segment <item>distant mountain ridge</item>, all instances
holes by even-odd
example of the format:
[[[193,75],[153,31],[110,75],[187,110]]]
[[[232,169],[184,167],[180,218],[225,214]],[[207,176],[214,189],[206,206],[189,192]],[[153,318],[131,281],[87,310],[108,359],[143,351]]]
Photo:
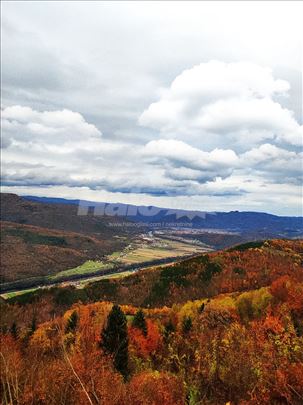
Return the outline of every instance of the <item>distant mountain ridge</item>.
[[[131,221],[141,222],[147,225],[158,223],[168,227],[171,225],[177,227],[182,224],[183,228],[188,222],[188,226],[197,229],[213,230],[212,229],[244,233],[256,233],[256,237],[303,237],[303,217],[278,216],[272,214],[256,212],[242,212],[238,211],[224,212],[209,212],[162,208],[152,206],[148,207],[123,204],[119,203],[110,203],[87,201],[77,199],[71,200],[60,198],[28,196],[21,197],[26,200],[50,204],[73,205],[78,206],[80,203],[82,208],[94,207],[100,213],[103,209],[105,214],[110,214],[115,217],[126,217]]]

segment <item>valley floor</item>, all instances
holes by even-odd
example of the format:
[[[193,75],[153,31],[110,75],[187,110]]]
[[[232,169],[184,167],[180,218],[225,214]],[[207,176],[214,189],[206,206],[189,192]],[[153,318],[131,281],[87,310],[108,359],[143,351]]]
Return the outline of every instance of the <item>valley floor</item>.
[[[5,299],[32,291],[38,288],[50,287],[57,285],[66,285],[70,284],[82,287],[92,281],[116,277],[122,277],[140,269],[166,263],[171,263],[180,258],[190,257],[199,254],[212,251],[210,247],[198,241],[194,241],[181,238],[178,240],[172,239],[168,236],[155,238],[151,232],[148,234],[143,234],[132,240],[130,244],[120,251],[117,251],[107,256],[101,260],[90,260],[86,261],[81,265],[76,267],[61,271],[49,276],[24,279],[10,283],[2,283],[1,288],[2,293],[1,297]]]

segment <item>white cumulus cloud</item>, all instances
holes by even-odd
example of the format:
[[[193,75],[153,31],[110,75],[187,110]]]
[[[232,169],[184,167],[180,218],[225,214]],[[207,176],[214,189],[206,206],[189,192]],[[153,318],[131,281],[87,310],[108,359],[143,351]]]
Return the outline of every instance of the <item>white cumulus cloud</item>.
[[[185,178],[194,178],[202,180],[204,182],[208,180],[213,180],[217,177],[226,177],[231,174],[233,168],[237,166],[238,158],[234,151],[230,150],[215,149],[210,152],[206,152],[197,148],[195,148],[182,141],[170,139],[170,140],[161,139],[152,141],[145,146],[143,154],[156,162],[166,163],[167,174],[171,174],[176,178],[180,178],[183,174]]]
[[[242,146],[256,144],[265,139],[271,139],[280,142],[298,146],[302,144],[303,131],[291,111],[283,107],[275,100],[276,96],[286,96],[290,86],[287,81],[274,78],[271,70],[251,63],[242,62],[234,63],[225,63],[217,61],[210,61],[186,70],[176,77],[169,88],[163,90],[159,100],[151,104],[141,115],[139,119],[140,125],[156,129],[166,136],[187,140],[195,139],[199,141],[207,143],[210,136],[220,145],[226,143],[227,139],[232,140]]]
[[[296,152],[283,149],[271,144],[264,144],[256,148],[254,148],[240,156],[241,166],[246,170],[252,173],[258,174],[263,178],[271,179],[272,182],[281,183],[296,183],[300,185],[302,184],[303,166],[303,152]]]
[[[94,125],[87,123],[81,114],[65,109],[58,111],[44,111],[40,112],[24,106],[15,105],[2,109],[2,128],[6,141],[5,145],[14,141],[21,142],[35,142],[51,144],[57,144],[61,145],[65,142],[85,141],[93,138],[98,139],[101,137],[101,133]]]

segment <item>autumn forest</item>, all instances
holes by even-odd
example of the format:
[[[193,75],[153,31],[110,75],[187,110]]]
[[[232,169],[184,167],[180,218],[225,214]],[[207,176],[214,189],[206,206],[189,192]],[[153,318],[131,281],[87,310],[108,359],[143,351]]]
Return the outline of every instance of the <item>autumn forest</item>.
[[[303,404],[303,302],[302,241],[273,240],[241,245],[225,250],[202,255],[170,265],[148,269],[121,279],[103,280],[94,283],[79,291],[71,286],[41,290],[1,302],[1,396],[3,404],[36,405],[40,404],[67,405],[97,404],[116,405],[162,405],[277,404]]]

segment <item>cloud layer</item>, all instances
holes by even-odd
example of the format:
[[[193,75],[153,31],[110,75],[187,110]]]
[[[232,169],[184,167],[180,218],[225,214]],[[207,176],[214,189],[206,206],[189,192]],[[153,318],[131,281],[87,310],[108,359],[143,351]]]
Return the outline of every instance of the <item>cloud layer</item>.
[[[215,2],[194,2],[190,5],[180,2],[121,3],[109,2],[25,2],[21,3],[7,2],[3,5],[2,28],[2,173],[4,190],[25,194],[48,195],[140,204],[154,204],[175,208],[188,208],[204,210],[260,210],[278,213],[301,213],[302,150],[301,81],[299,50],[301,34],[300,5],[268,4],[219,4]]]
[[[270,70],[246,63],[228,64],[213,61],[182,72],[173,82],[169,89],[164,90],[161,99],[147,108],[138,119],[142,125],[153,122],[154,130],[153,139],[142,145],[104,139],[100,130],[95,125],[88,123],[81,114],[65,109],[61,111],[36,111],[28,107],[14,106],[5,108],[2,113],[2,125],[4,134],[3,167],[3,185],[14,187],[59,187],[86,188],[96,191],[165,197],[213,197],[225,199],[246,198],[248,194],[252,201],[263,193],[274,193],[277,197],[276,203],[286,190],[293,195],[296,204],[300,197],[299,193],[302,180],[302,152],[299,146],[301,142],[300,134],[301,128],[290,112],[271,99],[276,92],[287,96],[288,82],[274,79]],[[228,148],[219,147],[224,144],[232,146]],[[212,138],[209,143],[203,137]]]

